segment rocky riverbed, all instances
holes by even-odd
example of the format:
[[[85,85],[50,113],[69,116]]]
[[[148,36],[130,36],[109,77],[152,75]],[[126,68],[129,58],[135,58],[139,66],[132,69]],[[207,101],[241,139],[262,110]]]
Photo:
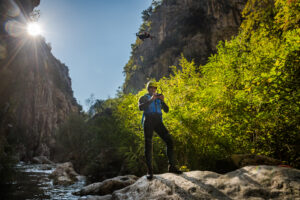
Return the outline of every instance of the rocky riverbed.
[[[40,199],[63,200],[120,200],[129,199],[133,200],[160,199],[180,200],[201,199],[238,199],[249,199],[253,200],[274,199],[300,199],[300,170],[294,169],[289,167],[260,165],[243,167],[234,171],[224,174],[220,174],[208,171],[197,171],[185,172],[180,175],[169,173],[155,175],[152,181],[147,180],[144,175],[139,178],[133,175],[119,176],[86,186],[84,178],[76,173],[73,169],[72,164],[69,162],[61,164],[29,164],[19,163],[17,166],[18,172],[17,177],[11,189],[10,195],[0,199],[15,200],[36,200]],[[77,181],[73,182],[72,178],[67,178],[73,175],[77,177]]]
[[[83,187],[85,184],[85,180],[83,176],[81,179],[73,184],[68,186],[58,185],[54,185],[52,180],[48,176],[53,173],[53,172],[57,166],[56,164],[27,164],[20,162],[17,166],[16,178],[11,187],[8,188],[11,192],[4,198],[8,200],[36,200],[40,199],[44,200],[48,199],[55,200],[77,200],[78,196],[73,195],[72,193]]]

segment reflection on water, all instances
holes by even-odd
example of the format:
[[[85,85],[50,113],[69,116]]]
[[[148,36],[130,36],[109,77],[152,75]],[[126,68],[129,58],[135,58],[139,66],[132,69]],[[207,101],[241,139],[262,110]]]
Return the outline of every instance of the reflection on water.
[[[79,181],[72,185],[68,186],[61,186],[52,184],[52,180],[48,178],[48,175],[52,173],[55,169],[55,165],[37,164],[30,164],[19,163],[17,166],[17,170],[16,179],[13,183],[8,189],[14,192],[9,192],[10,194],[4,198],[8,200],[42,200],[46,199],[57,200],[77,200],[78,196],[72,195],[72,192],[76,191],[83,187],[85,183],[85,179],[83,178]]]

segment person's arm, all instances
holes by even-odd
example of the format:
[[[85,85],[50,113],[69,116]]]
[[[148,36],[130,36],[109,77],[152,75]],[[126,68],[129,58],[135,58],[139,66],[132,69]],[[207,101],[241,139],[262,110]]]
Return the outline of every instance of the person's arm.
[[[164,95],[162,95],[159,97],[161,101],[162,110],[163,108],[164,112],[168,113],[169,111],[169,107],[168,106],[164,101]]]
[[[163,101],[162,101],[161,105],[162,103],[162,107],[165,113],[168,113],[169,112],[169,108],[167,104]]]
[[[145,96],[142,96],[139,100],[139,110],[141,110],[141,111],[146,109],[151,103],[151,102],[155,100],[156,98],[152,96],[151,99],[149,99]]]

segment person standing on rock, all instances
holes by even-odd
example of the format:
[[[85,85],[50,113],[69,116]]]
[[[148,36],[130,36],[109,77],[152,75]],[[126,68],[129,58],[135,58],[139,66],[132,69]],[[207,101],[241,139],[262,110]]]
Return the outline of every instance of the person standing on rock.
[[[153,178],[152,159],[152,143],[153,131],[155,131],[163,140],[166,144],[167,148],[167,155],[169,163],[169,167],[168,168],[169,172],[179,174],[183,173],[176,168],[174,161],[173,154],[173,142],[171,136],[166,128],[163,123],[162,118],[162,110],[167,113],[169,111],[169,107],[167,105],[164,101],[164,95],[156,93],[157,88],[157,84],[153,81],[149,81],[147,84],[148,93],[139,99],[139,110],[144,111],[143,117],[142,121],[144,129],[145,147],[145,152],[146,162],[148,170],[147,179],[151,180]]]

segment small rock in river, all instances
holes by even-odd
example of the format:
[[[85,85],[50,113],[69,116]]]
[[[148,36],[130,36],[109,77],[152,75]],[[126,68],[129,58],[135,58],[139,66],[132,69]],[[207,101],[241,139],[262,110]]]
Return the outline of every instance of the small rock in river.
[[[53,179],[53,184],[56,185],[69,185],[73,184],[77,181],[79,180],[79,174],[74,170],[73,165],[71,162],[66,162],[68,163],[59,164],[52,174],[49,175],[50,178]]]

